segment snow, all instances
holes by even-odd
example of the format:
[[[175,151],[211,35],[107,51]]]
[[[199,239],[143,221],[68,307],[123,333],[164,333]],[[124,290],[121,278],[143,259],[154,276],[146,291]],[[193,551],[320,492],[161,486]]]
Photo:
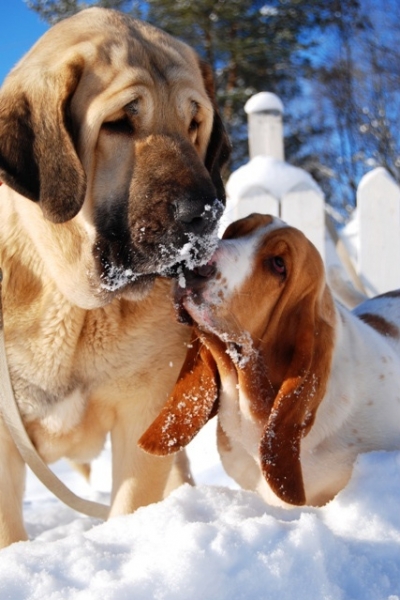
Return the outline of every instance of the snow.
[[[259,112],[272,111],[277,111],[283,114],[285,109],[281,100],[278,96],[273,93],[269,92],[261,92],[252,96],[246,103],[244,107],[245,113],[250,114]]]
[[[288,193],[296,190],[313,189],[322,195],[322,191],[312,177],[305,170],[291,165],[282,160],[272,157],[259,155],[254,158],[231,174],[226,187],[229,202],[237,202],[239,198],[243,198],[250,190],[257,189],[262,189],[278,199],[280,199]]]
[[[215,448],[215,423],[211,422],[190,445],[189,451],[198,487],[183,486],[162,502],[140,509],[134,514],[102,523],[75,513],[55,499],[29,474],[24,512],[31,541],[18,543],[1,551],[0,570],[0,600],[151,600],[366,600],[400,600],[400,452],[376,453],[360,456],[350,482],[335,499],[323,508],[302,507],[287,510],[268,506],[254,493],[238,489],[221,469]],[[94,465],[93,489],[90,495],[105,500],[104,491],[109,488],[110,456],[108,447]],[[89,494],[89,489],[79,475],[69,470],[66,463],[59,462],[55,469],[76,492]]]

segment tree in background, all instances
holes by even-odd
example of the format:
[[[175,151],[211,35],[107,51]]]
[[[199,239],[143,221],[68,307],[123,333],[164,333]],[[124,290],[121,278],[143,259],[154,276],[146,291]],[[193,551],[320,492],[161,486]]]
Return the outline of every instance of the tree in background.
[[[400,183],[400,148],[398,132],[398,107],[400,99],[400,54],[397,43],[400,6],[397,0],[387,0],[383,3],[378,0],[364,0],[359,7],[351,6],[344,0],[335,0],[336,10],[331,25],[324,30],[324,41],[320,46],[321,52],[314,57],[307,80],[312,82],[309,102],[314,108],[313,123],[316,130],[320,124],[323,134],[319,142],[320,161],[332,171],[322,182],[325,193],[345,213],[351,211],[355,205],[357,185],[362,176],[373,167],[382,166],[388,170],[396,181]],[[316,137],[311,145],[317,147]]]
[[[327,16],[318,10],[310,11],[310,4],[318,8],[319,0],[288,0],[284,2],[273,0],[266,5],[264,0],[205,0],[195,3],[184,0],[152,0],[147,3],[149,20],[191,44],[212,66],[216,75],[216,84],[219,104],[233,142],[232,169],[247,161],[247,119],[243,108],[249,97],[262,90],[273,91],[281,97],[284,103],[291,98],[301,96],[299,74],[309,63],[306,53],[312,46],[311,33],[317,25],[322,27]],[[295,143],[291,138],[293,134],[288,121],[287,134],[289,147],[294,147]]]
[[[383,6],[380,0],[290,0],[205,0],[198,2],[183,0],[103,0],[87,3],[77,0],[26,0],[27,4],[51,24],[90,5],[116,8],[145,19],[189,43],[213,67],[216,77],[218,102],[233,143],[232,169],[248,160],[247,122],[243,107],[248,98],[259,91],[271,91],[280,96],[285,106],[285,149],[287,160],[308,170],[323,188],[328,201],[345,214],[354,207],[357,183],[364,172],[378,164],[386,167],[398,181],[400,176],[400,163],[396,129],[396,104],[398,97],[400,70],[394,35],[400,11],[396,0],[387,0]]]
[[[91,6],[99,6],[105,8],[111,8],[128,12],[134,8],[137,2],[130,0],[100,0],[92,2],[85,2],[82,0],[24,0],[25,4],[31,9],[38,13],[40,17],[51,25],[82,10]]]

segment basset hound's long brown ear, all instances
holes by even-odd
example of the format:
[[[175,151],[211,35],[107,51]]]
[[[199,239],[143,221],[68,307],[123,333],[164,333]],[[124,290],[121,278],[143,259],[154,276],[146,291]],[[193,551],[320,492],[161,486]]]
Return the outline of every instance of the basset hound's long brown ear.
[[[174,388],[167,402],[158,416],[138,441],[139,447],[151,454],[160,455],[166,455],[177,452],[187,445],[217,411],[219,391],[219,376],[216,364],[210,352],[197,336],[191,342],[182,368]]]
[[[207,93],[212,103],[214,111],[213,125],[211,134],[207,149],[205,160],[205,165],[210,174],[217,192],[218,199],[225,204],[226,197],[224,185],[222,179],[221,172],[228,161],[231,153],[231,145],[220,115],[216,99],[215,89],[213,76],[211,68],[206,62],[200,61],[200,68]]]
[[[304,505],[306,501],[300,458],[301,440],[309,431],[315,419],[317,410],[325,394],[333,352],[334,336],[334,315],[333,300],[328,289],[325,285],[322,294],[308,293],[291,309],[280,316],[279,323],[276,327],[271,326],[272,332],[266,334],[265,344],[267,349],[269,372],[278,374],[277,391],[261,440],[259,450],[263,475],[276,495],[286,502],[295,505]]]
[[[77,214],[83,203],[86,187],[86,179],[82,166],[75,150],[74,137],[76,133],[69,110],[70,100],[79,82],[83,69],[83,59],[76,58],[55,72],[42,71],[32,86],[32,81],[26,81],[27,65],[23,68],[17,67],[6,79],[0,92],[0,179],[16,191],[29,199],[39,203],[46,218],[56,223],[67,221]]]

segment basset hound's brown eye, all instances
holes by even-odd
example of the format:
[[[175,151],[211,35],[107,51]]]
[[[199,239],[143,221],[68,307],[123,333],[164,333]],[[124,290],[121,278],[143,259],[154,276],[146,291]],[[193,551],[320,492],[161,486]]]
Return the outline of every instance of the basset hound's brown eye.
[[[132,123],[127,116],[113,121],[104,122],[102,125],[102,129],[110,133],[121,135],[133,135],[134,131],[134,128]]]
[[[270,259],[271,270],[272,269],[274,273],[283,277],[287,276],[286,275],[286,268],[285,263],[282,257],[278,256],[275,256]]]

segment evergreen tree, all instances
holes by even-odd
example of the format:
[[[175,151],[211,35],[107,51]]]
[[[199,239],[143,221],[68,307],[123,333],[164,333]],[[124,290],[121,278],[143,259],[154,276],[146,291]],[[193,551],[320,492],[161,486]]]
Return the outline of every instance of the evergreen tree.
[[[354,208],[358,183],[364,174],[376,166],[384,166],[400,183],[400,145],[398,135],[398,104],[400,100],[400,53],[397,49],[398,24],[400,16],[400,7],[397,0],[388,0],[384,3],[374,0],[366,0],[358,7],[351,6],[344,0],[335,0],[336,8],[331,24],[325,31],[323,49],[311,66],[309,78],[312,82],[310,101],[315,110],[313,118],[316,129],[319,125],[324,128],[323,138],[319,141],[315,137],[312,143],[319,151],[322,163],[329,168],[329,173],[321,177],[320,182],[327,196],[345,215]]]
[[[52,25],[65,18],[73,15],[82,10],[91,6],[97,6],[105,8],[111,8],[127,12],[136,12],[139,17],[138,7],[140,3],[135,0],[99,0],[92,2],[86,2],[83,0],[24,0],[25,4],[31,9],[38,13],[42,19]]]
[[[233,143],[232,167],[236,167],[247,159],[247,122],[243,107],[250,96],[262,90],[272,91],[280,96],[284,102],[300,94],[299,73],[308,63],[306,52],[312,46],[311,33],[316,25],[322,26],[327,17],[317,6],[323,7],[325,2],[302,0],[272,0],[266,5],[264,0],[205,0],[196,4],[185,0],[148,0],[148,20],[191,44],[212,66],[215,72],[219,103]]]

